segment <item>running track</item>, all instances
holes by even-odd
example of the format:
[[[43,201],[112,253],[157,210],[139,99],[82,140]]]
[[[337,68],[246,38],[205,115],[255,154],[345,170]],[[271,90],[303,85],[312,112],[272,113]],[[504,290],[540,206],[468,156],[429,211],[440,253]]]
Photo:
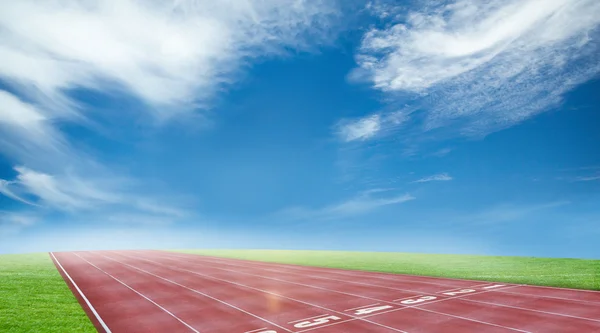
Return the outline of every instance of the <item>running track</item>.
[[[320,268],[239,260],[157,251],[96,251],[49,253],[59,271],[99,331],[109,333],[190,332],[213,333],[293,333],[303,332],[326,333],[369,333],[400,332],[417,333],[440,332],[600,332],[600,292],[451,279]]]

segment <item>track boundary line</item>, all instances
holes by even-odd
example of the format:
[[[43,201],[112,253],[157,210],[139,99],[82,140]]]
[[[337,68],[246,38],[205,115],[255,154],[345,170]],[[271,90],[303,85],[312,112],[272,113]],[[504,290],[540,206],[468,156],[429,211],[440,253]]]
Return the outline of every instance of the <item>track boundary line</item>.
[[[371,316],[358,317],[350,315],[331,309],[321,306],[282,295],[272,292],[252,287],[235,282],[213,277],[199,273],[182,269],[176,268],[166,267],[171,270],[187,271],[195,275],[203,276],[207,278],[224,282],[240,286],[244,288],[256,290],[260,292],[273,295],[291,300],[300,303],[332,312],[349,317],[349,320],[359,320],[363,321],[399,332],[408,333],[408,332],[395,328],[391,327],[378,323],[370,321],[364,318]],[[191,288],[165,278],[146,271],[140,268],[124,263],[112,258],[104,256],[105,257],[137,270],[145,272],[148,274],[152,275],[183,287],[190,290],[195,290]],[[133,259],[141,259],[139,258],[133,257]],[[292,332],[291,330],[285,329],[287,331]],[[335,324],[342,323],[339,322]],[[279,325],[275,325],[279,327]],[[320,326],[320,328],[324,326]]]
[[[160,305],[148,297],[136,290],[119,279],[110,274],[92,263],[78,254],[73,252],[74,256],[75,255],[108,276],[115,280],[145,299],[155,305],[181,323],[187,327],[194,332],[199,333],[200,332],[184,321],[171,312]]]
[[[473,302],[487,304],[503,307],[507,307],[512,308],[529,311],[537,312],[566,317],[574,318],[584,320],[592,321],[596,322],[600,322],[600,320],[588,318],[565,314],[558,313],[532,309],[526,308],[507,305],[494,303],[487,302],[485,301],[473,300],[465,298],[466,299],[462,299],[466,301]]]
[[[102,327],[106,332],[107,333],[112,333],[105,322],[104,322],[91,303],[75,282],[68,273],[56,257],[53,252],[50,252],[50,254],[61,269],[75,288],[85,302],[86,304],[94,315]]]
[[[175,267],[171,267],[155,261],[138,257],[133,257],[121,255],[131,259],[139,259],[163,266],[169,269],[188,272],[197,275],[237,285],[282,297],[306,304],[324,309],[354,318],[356,320],[361,320],[378,325],[382,325],[363,319],[366,318],[371,317],[391,312],[399,311],[404,309],[411,308],[422,310],[420,307],[422,305],[435,303],[448,300],[467,296],[467,294],[439,299],[424,304],[412,305],[402,305],[389,301],[354,294],[350,294],[356,297],[372,299],[377,301],[395,305],[400,307],[392,309],[387,311],[383,311],[366,316],[358,317],[350,315],[334,310],[326,308],[286,296],[274,293],[260,289],[223,279],[218,278],[181,268]],[[438,314],[470,321],[486,324],[493,326],[498,326],[498,325],[464,317],[459,317],[451,314],[439,313]],[[346,293],[315,286],[306,285],[304,286],[345,294]],[[527,332],[515,328],[503,327],[504,328],[521,332]],[[480,294],[490,292],[488,291],[479,291],[468,295]],[[514,286],[507,286],[506,288],[516,287]],[[340,322],[330,325],[340,324]],[[387,328],[384,324],[383,326]]]
[[[231,260],[233,261],[254,262],[259,263],[281,265],[302,268],[320,268],[330,270],[338,270],[346,272],[351,272],[356,271],[360,272],[381,274],[395,276],[402,276],[422,278],[429,278],[439,280],[472,281],[482,283],[488,280],[479,280],[464,278],[441,277],[437,276],[418,275],[403,273],[384,272],[356,269],[347,269],[334,267],[318,266],[314,266],[265,261],[233,258],[225,257],[212,256],[188,252],[182,252],[166,250],[154,250],[158,252],[178,254],[195,256],[207,258]],[[596,293],[600,293],[600,291],[594,290],[547,286],[527,284],[523,284],[512,282],[504,282],[504,283],[527,287],[556,289],[559,290],[567,290],[587,292]],[[491,283],[503,283],[498,281],[488,281]]]

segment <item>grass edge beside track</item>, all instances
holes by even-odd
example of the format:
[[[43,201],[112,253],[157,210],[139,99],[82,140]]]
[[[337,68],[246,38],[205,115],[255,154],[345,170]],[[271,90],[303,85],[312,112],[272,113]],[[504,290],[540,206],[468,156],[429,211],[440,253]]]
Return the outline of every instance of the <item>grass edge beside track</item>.
[[[168,251],[228,258],[243,259],[267,262],[370,271],[451,278],[557,287],[592,290],[600,290],[600,260],[557,258],[461,255],[376,252],[314,251],[284,250],[219,250],[184,249]]]
[[[40,332],[49,333],[90,333],[97,332],[96,330],[56,268],[48,253],[31,253],[27,254],[0,254],[0,332],[13,333],[36,333]]]

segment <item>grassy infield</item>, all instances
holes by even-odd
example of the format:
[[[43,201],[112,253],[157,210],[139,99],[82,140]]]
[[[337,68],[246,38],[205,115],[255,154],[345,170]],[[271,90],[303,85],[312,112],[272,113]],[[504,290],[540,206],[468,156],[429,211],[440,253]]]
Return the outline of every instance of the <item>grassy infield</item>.
[[[399,273],[531,284],[584,289],[600,290],[600,260],[557,259],[545,258],[474,256],[458,255],[439,255],[392,253],[338,252],[314,251],[218,250],[184,250],[183,252],[235,258],[307,265]],[[0,255],[0,332],[14,333],[19,332],[53,332],[60,333],[83,332],[95,332],[94,328],[64,282],[47,254]]]

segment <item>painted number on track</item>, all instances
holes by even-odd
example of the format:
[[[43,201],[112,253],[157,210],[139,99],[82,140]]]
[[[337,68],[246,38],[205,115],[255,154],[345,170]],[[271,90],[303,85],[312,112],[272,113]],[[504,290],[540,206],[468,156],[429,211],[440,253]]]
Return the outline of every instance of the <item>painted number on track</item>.
[[[355,311],[354,315],[362,315],[371,314],[371,313],[389,309],[393,308],[393,306],[389,305],[385,305],[383,306],[378,306],[366,308],[363,308]]]
[[[418,298],[412,299],[407,299],[400,302],[400,303],[404,304],[409,305],[420,303],[427,301],[434,300],[438,298],[434,296],[423,296]]]
[[[325,317],[317,318],[296,323],[293,327],[300,328],[306,328],[325,324],[329,323],[331,321],[336,321],[341,319],[340,317],[334,316],[327,316]]]
[[[450,296],[455,296],[461,294],[471,293],[477,291],[474,289],[463,289],[461,290],[449,292],[445,292],[442,294]]]

